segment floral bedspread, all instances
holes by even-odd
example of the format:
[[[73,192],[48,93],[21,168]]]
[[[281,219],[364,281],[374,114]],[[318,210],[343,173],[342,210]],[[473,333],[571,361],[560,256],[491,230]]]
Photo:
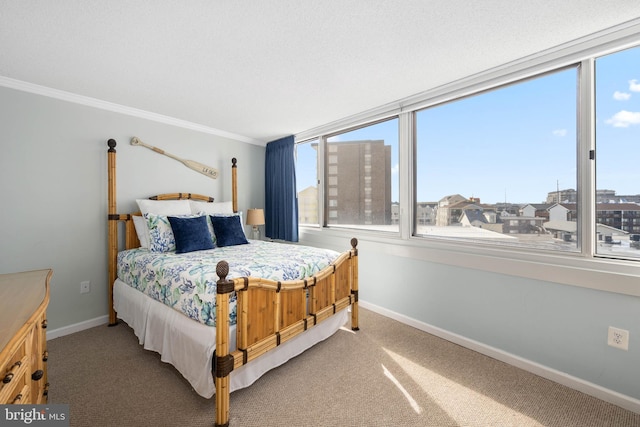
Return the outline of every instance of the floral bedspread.
[[[130,286],[204,324],[214,327],[216,322],[216,265],[219,260],[226,260],[229,264],[229,278],[252,276],[282,281],[300,279],[312,276],[328,265],[340,255],[335,251],[311,247],[252,240],[249,244],[219,248],[182,254],[151,252],[147,249],[140,248],[122,251],[118,255],[118,278]],[[235,325],[237,313],[235,292],[230,298],[230,323]]]

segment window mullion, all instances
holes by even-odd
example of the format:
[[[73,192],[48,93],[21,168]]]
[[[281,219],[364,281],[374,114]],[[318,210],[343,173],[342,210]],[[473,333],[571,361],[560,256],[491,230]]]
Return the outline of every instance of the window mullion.
[[[596,198],[595,169],[595,161],[590,154],[595,148],[595,62],[592,58],[582,61],[579,71],[579,80],[578,131],[577,180],[578,184],[579,224],[581,235],[581,253],[585,256],[593,256],[596,251],[596,221],[595,202]]]
[[[327,200],[325,196],[326,192],[326,149],[326,137],[321,135],[318,139],[317,173],[318,203],[318,221],[321,228],[326,227]]]
[[[411,161],[414,134],[413,129],[413,112],[406,112],[399,115],[399,200],[400,216],[399,220],[400,230],[400,235],[402,239],[408,239],[412,234],[414,220],[415,216],[413,206],[415,205],[414,178],[414,167]]]

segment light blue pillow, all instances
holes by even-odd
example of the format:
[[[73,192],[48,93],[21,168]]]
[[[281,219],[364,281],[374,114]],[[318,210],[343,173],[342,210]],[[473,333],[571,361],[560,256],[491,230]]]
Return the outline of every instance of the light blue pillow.
[[[218,247],[238,245],[243,244],[247,244],[249,243],[245,236],[240,217],[239,215],[232,215],[230,216],[210,216],[213,227],[216,240],[216,244]]]
[[[142,216],[146,219],[149,232],[149,250],[152,252],[167,252],[175,250],[175,241],[170,224],[166,215],[159,215],[151,213],[146,213]]]
[[[146,213],[142,216],[146,219],[149,232],[149,250],[152,252],[168,252],[176,250],[175,242],[175,238],[167,215],[160,215],[152,213]],[[191,217],[192,218],[199,215],[173,215],[183,218]]]
[[[208,220],[207,216],[192,217],[180,217],[168,216],[175,240],[175,246],[177,254],[210,249],[215,248],[208,226]]]

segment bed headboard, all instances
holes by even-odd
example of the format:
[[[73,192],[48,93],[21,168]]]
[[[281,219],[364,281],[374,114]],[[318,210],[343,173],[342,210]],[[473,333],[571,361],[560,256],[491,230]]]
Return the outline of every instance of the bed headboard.
[[[130,214],[124,215],[124,219],[120,218],[117,220],[124,222],[125,226],[124,233],[124,249],[131,249],[140,247],[140,242],[135,228],[134,217],[138,216],[142,216],[142,212],[138,211]],[[214,199],[213,197],[192,193],[164,193],[147,198],[150,200],[195,200],[213,203]]]
[[[117,212],[116,199],[116,143],[115,139],[109,139],[107,143],[109,148],[107,153],[108,161],[108,258],[109,280],[109,326],[117,323],[116,314],[113,308],[113,285],[117,277],[117,256],[120,246],[118,228],[119,223],[124,222],[124,239],[123,244],[125,249],[135,248],[140,246],[134,225],[133,216],[140,215],[140,212],[121,214]],[[192,193],[163,193],[149,198],[155,200],[174,200],[189,199],[210,202],[214,201],[213,197]],[[237,183],[237,159],[232,157],[232,207],[234,212],[238,212]]]

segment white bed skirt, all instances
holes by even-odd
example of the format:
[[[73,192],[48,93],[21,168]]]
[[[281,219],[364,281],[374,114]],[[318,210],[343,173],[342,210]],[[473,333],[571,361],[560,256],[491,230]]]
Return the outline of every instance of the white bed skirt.
[[[215,328],[196,322],[183,314],[151,298],[117,279],[113,291],[114,307],[118,317],[131,327],[145,349],[160,353],[162,361],[173,365],[184,377],[198,394],[206,398],[211,398],[215,393],[215,386],[211,371],[213,354],[215,349],[216,335]],[[238,369],[230,373],[230,392],[249,386],[268,371],[283,364],[290,359],[298,355],[315,344],[331,336],[348,322],[348,308],[335,315]],[[235,349],[236,340],[235,325],[230,332],[230,349]]]

